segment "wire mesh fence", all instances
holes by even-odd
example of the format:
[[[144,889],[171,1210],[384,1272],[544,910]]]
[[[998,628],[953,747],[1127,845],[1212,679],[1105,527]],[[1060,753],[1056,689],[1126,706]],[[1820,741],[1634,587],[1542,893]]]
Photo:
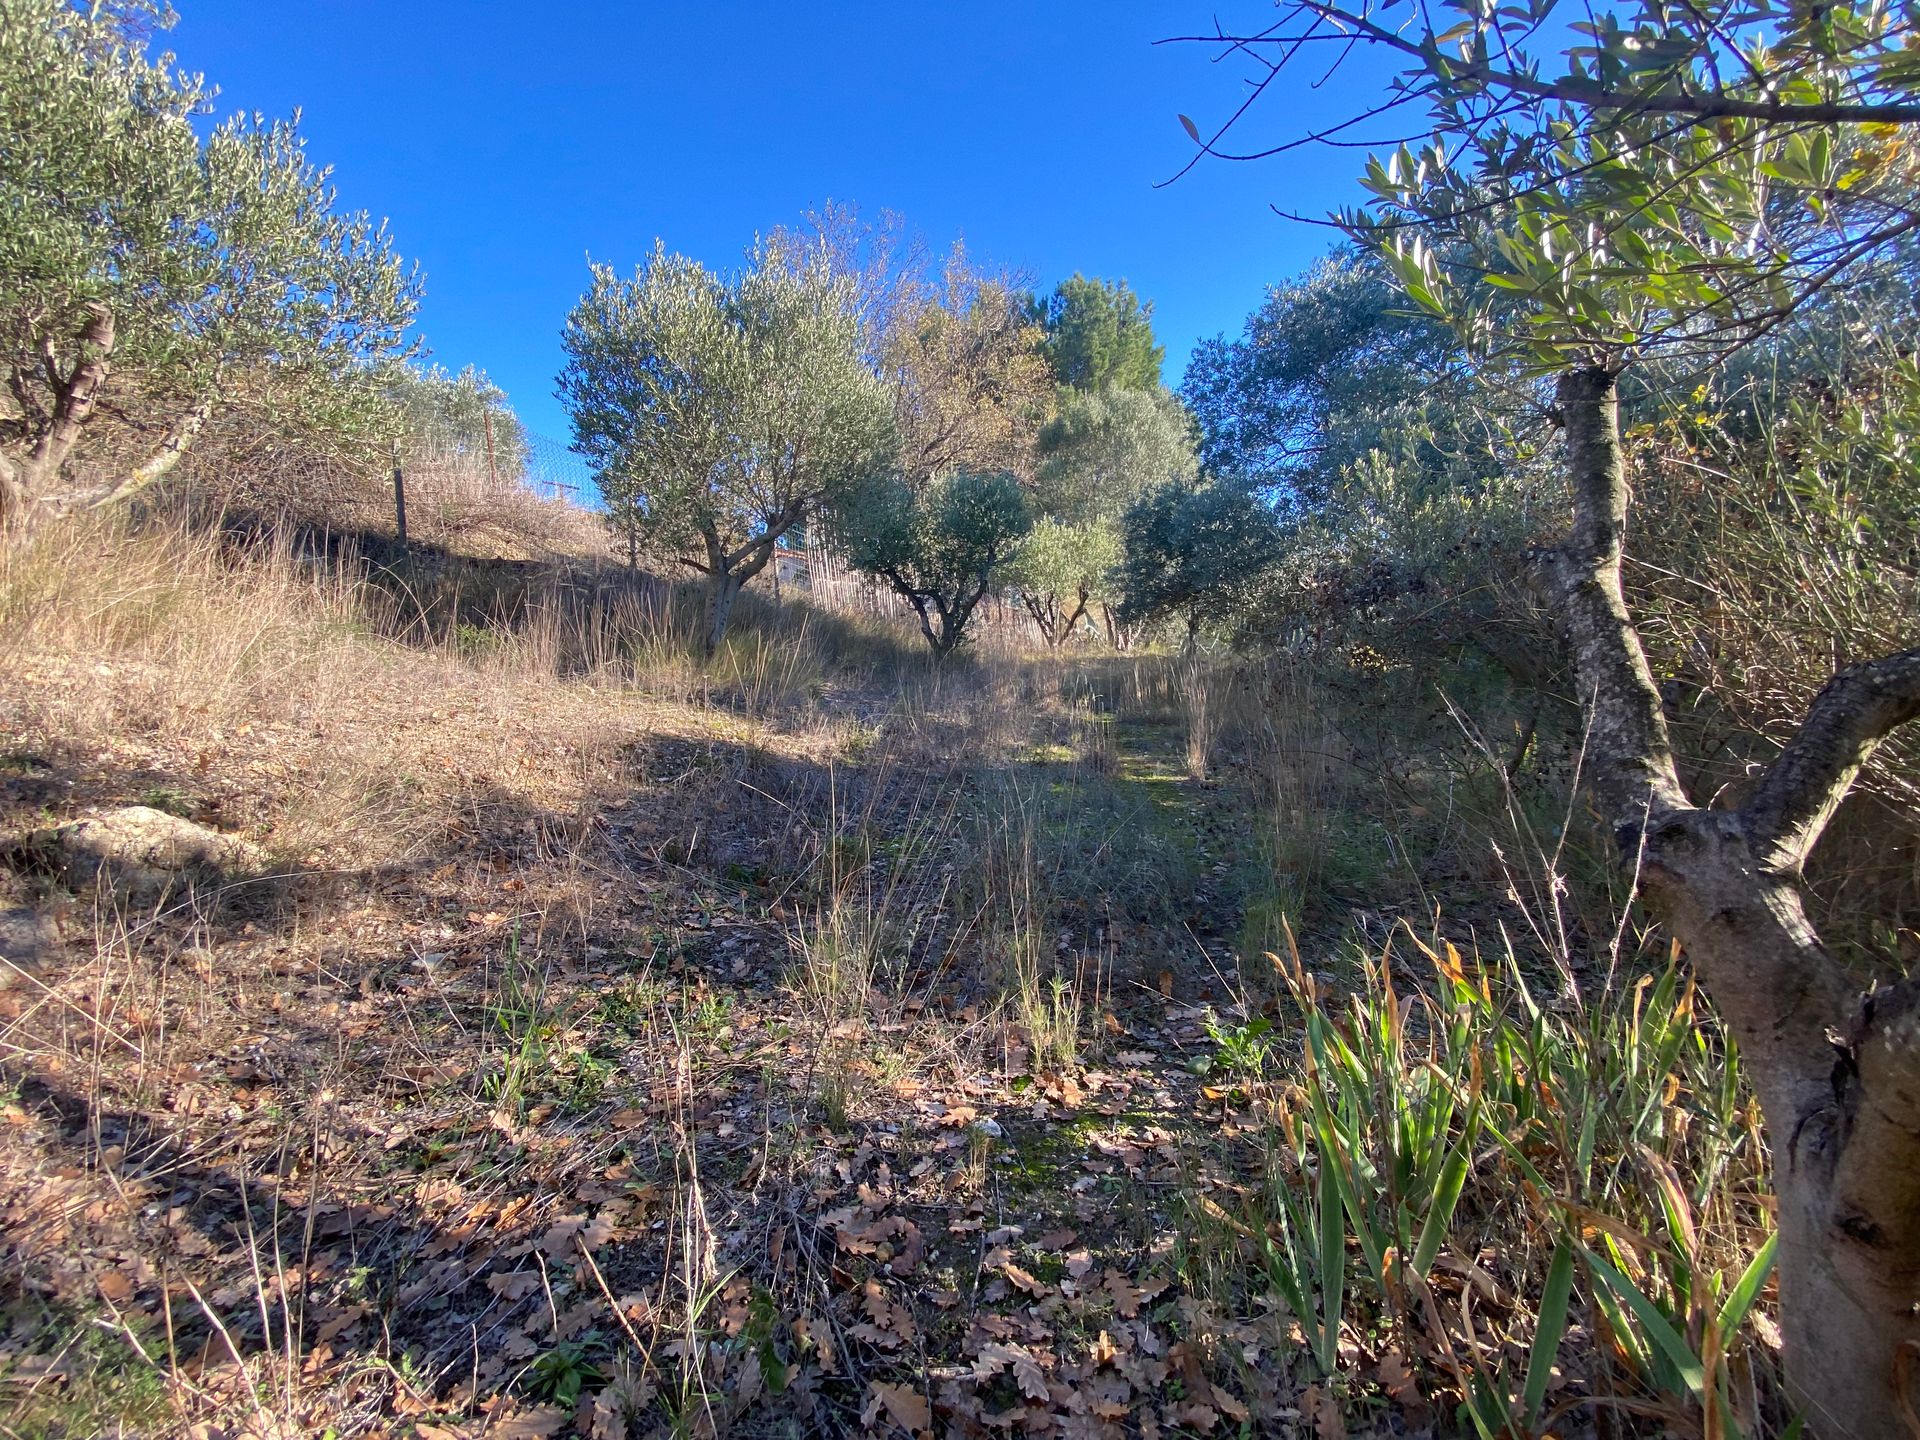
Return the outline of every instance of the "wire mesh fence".
[[[489,558],[606,562],[612,559],[591,467],[562,441],[526,431],[508,412],[478,413],[460,424],[410,423],[388,451],[366,444],[331,446],[305,434],[289,437],[269,425],[233,424],[191,455],[182,472],[196,495],[228,513],[383,542],[399,541]]]
[[[479,412],[455,424],[414,423],[387,455],[358,451],[331,452],[278,442],[271,433],[229,436],[195,456],[189,470],[197,488],[228,510],[384,543],[396,542],[477,557],[555,562],[570,568],[636,567],[669,582],[698,581],[696,572],[646,548],[606,521],[593,466],[562,440],[529,431],[508,411]],[[750,586],[779,599],[800,599],[829,612],[918,626],[910,605],[885,584],[851,569],[840,554],[814,535],[795,533]],[[1004,644],[1026,643],[1032,626],[1014,597],[990,595],[980,605],[973,626]]]
[[[440,428],[417,431],[397,448],[390,483],[395,499],[394,527],[398,528],[403,495],[409,537],[472,548],[477,543],[514,546],[528,553],[604,559],[610,555],[604,518],[591,505],[598,495],[591,467],[562,442],[513,425],[489,423],[479,435]]]

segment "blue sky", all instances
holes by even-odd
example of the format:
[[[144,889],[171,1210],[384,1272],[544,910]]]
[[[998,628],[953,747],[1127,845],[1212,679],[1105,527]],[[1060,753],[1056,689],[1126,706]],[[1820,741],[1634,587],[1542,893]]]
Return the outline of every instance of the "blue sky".
[[[565,438],[565,412],[552,395],[562,318],[585,284],[588,255],[628,271],[655,239],[714,264],[732,263],[753,235],[829,199],[897,210],[936,244],[961,234],[978,255],[1027,272],[1042,289],[1076,271],[1129,280],[1153,301],[1173,383],[1196,339],[1238,327],[1267,285],[1301,269],[1332,241],[1328,231],[1279,219],[1271,205],[1315,215],[1358,198],[1359,154],[1319,149],[1256,164],[1207,163],[1172,187],[1156,190],[1191,150],[1175,116],[1184,110],[1204,127],[1237,103],[1245,66],[1217,65],[1202,46],[1153,46],[1155,38],[1210,28],[1208,5],[1166,1],[768,4],[729,0],[537,5],[496,0],[175,0],[182,19],[166,43],[221,87],[224,110],[302,111],[312,156],[335,166],[344,202],[391,218],[397,242],[427,273],[422,329],[439,363],[488,369],[534,432]],[[1357,75],[1315,91],[1302,81],[1267,99],[1246,139],[1286,135],[1350,106]],[[1259,3],[1221,9],[1227,23],[1271,17]]]

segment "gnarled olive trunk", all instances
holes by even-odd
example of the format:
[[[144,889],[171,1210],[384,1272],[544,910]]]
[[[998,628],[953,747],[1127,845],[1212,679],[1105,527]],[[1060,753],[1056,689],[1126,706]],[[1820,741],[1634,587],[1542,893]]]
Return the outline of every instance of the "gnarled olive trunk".
[[[733,607],[744,584],[744,579],[736,573],[717,573],[709,576],[706,618],[706,624],[702,640],[702,655],[710,659],[717,651],[723,639]]]
[[[1076,589],[1076,602],[1074,608],[1060,626],[1059,643],[1063,645],[1075,635],[1081,621],[1087,614],[1091,594],[1084,586]]]
[[[895,591],[911,604],[919,620],[922,633],[937,660],[942,663],[965,643],[967,626],[989,587],[993,566],[998,563],[998,556],[991,556],[985,567],[961,583],[951,596],[915,585],[911,577],[899,570],[883,570],[879,572]]]
[[[1023,590],[1020,598],[1035,622],[1048,649],[1058,649],[1066,644],[1088,612],[1090,593],[1084,586],[1076,589],[1074,607],[1069,610],[1058,592],[1037,593]]]
[[[1059,645],[1060,631],[1057,598],[1050,593],[1044,595],[1022,590],[1020,599],[1034,621],[1044,644],[1049,649],[1054,649]]]
[[[1737,810],[1696,806],[1680,784],[1657,689],[1624,598],[1621,577],[1628,504],[1613,374],[1585,368],[1565,374],[1557,387],[1574,509],[1572,534],[1546,561],[1548,578],[1567,626],[1589,728],[1588,774],[1648,905],[1679,941],[1736,1039],[1767,1119],[1778,1205],[1781,1322],[1789,1387],[1820,1440],[1911,1440],[1920,1360],[1920,991],[1904,981],[1861,994],[1822,945],[1804,913],[1800,868],[1870,753],[1892,729],[1920,716],[1920,649],[1843,669],[1820,693],[1794,737]]]
[[[706,623],[701,638],[702,658],[711,659],[723,640],[735,602],[745,585],[761,572],[776,554],[780,539],[800,521],[805,512],[805,499],[798,499],[777,514],[767,517],[762,531],[730,551],[716,526],[706,525],[700,532],[706,556],[705,563],[683,558],[683,563],[707,575]]]
[[[152,454],[129,472],[125,478],[90,499],[89,504],[99,507],[127,499],[162,480],[175,469],[190,450],[212,413],[212,400],[202,400],[191,407],[176,419]]]
[[[26,417],[32,439],[23,456],[0,458],[0,532],[24,528],[83,432],[108,373],[109,362],[115,343],[115,324],[112,312],[102,305],[89,305],[74,344],[75,356],[70,366],[55,361],[53,343],[49,340],[38,380],[50,393],[43,410],[21,390],[21,406],[35,412]]]
[[[923,592],[915,592],[907,595],[919,619],[923,635],[928,642],[937,661],[943,662],[964,642],[966,625],[979,595],[969,601],[962,595],[950,603],[945,597]]]

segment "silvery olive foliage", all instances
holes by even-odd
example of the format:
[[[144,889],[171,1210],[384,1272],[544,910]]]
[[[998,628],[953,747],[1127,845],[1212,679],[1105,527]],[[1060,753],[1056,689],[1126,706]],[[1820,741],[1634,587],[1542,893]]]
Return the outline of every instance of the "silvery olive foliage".
[[[1026,494],[1016,478],[1008,472],[981,473],[955,470],[919,486],[902,476],[890,476],[848,501],[836,523],[852,567],[884,581],[913,607],[932,652],[943,660],[966,642],[968,622],[1033,524]]]
[[[397,255],[382,222],[339,208],[327,169],[309,160],[295,121],[241,114],[201,132],[193,123],[212,108],[213,91],[149,43],[174,17],[146,0],[78,7],[55,0],[0,0],[0,127],[6,151],[0,170],[0,356],[12,405],[0,428],[0,509],[18,518],[56,487],[63,466],[108,399],[149,433],[150,457],[107,485],[107,498],[151,482],[172,466],[209,418],[239,405],[297,426],[363,429],[382,423],[381,370],[409,354],[420,279]]]
[[[1744,574],[1708,548],[1675,577],[1689,591],[1667,615],[1637,605],[1638,528],[1655,522],[1622,429],[1623,407],[1687,393],[1678,376],[1704,373],[1802,323],[1851,287],[1886,289],[1920,227],[1920,23],[1911,5],[1632,1],[1610,8],[1550,0],[1514,5],[1471,0],[1289,0],[1258,34],[1211,36],[1265,71],[1211,135],[1187,122],[1203,154],[1229,154],[1224,137],[1292,63],[1327,47],[1388,57],[1398,71],[1384,97],[1297,144],[1400,124],[1405,140],[1370,158],[1363,182],[1374,199],[1340,218],[1350,234],[1382,255],[1411,304],[1454,327],[1478,366],[1496,375],[1550,377],[1565,524],[1531,555],[1542,595],[1562,627],[1583,719],[1581,782],[1614,836],[1641,903],[1672,935],[1735,1036],[1768,1124],[1778,1239],[1779,1327],[1789,1396],[1811,1434],[1893,1440],[1910,1432],[1920,1311],[1912,1269],[1890,1261],[1916,1248],[1915,992],[1893,964],[1868,986],[1821,941],[1809,917],[1807,865],[1875,755],[1897,757],[1901,728],[1920,716],[1920,649],[1904,615],[1864,652],[1837,634],[1817,690],[1769,715],[1749,713],[1730,747],[1743,762],[1728,780],[1682,761],[1687,715],[1720,707],[1687,682],[1735,668],[1663,645],[1671,629],[1715,646],[1746,602],[1764,672],[1792,674],[1775,656],[1800,604],[1764,592],[1804,584],[1828,566],[1789,538],[1778,509],[1865,558],[1848,525],[1878,521],[1852,501],[1879,466],[1874,447],[1844,436],[1866,407],[1788,404],[1776,437],[1860,468],[1835,494],[1818,472],[1721,498],[1722,513],[1778,562]],[[1830,618],[1871,618],[1883,597],[1829,572]],[[1732,1411],[1718,1375],[1697,1384],[1710,1427]],[[1684,443],[1663,457],[1670,470],[1709,469]],[[1869,390],[1888,373],[1843,376],[1843,391]]]
[[[718,645],[737,591],[770,561],[779,542],[820,508],[830,508],[889,474],[896,451],[891,393],[863,354],[857,290],[821,246],[799,247],[789,242],[754,245],[740,269],[723,275],[658,243],[650,257],[628,279],[596,264],[589,288],[566,320],[560,394],[572,413],[575,448],[594,464],[612,524],[633,527],[649,551],[707,575],[712,598],[707,648]]]

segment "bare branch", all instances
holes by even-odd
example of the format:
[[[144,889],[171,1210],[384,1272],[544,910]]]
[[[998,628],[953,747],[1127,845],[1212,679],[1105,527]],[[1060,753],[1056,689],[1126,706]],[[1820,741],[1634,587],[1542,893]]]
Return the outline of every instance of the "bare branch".
[[[1756,852],[1768,869],[1780,874],[1797,871],[1873,751],[1896,728],[1920,717],[1920,647],[1846,668],[1832,678],[1813,701],[1797,733],[1771,765],[1741,814]]]
[[[1682,115],[1699,122],[1728,118],[1744,118],[1779,123],[1920,123],[1920,104],[1905,102],[1798,102],[1743,98],[1716,92],[1678,91],[1659,93],[1617,89],[1577,76],[1548,81],[1529,73],[1451,56],[1446,62],[1449,85],[1465,81],[1550,102],[1634,113]],[[1438,56],[1421,42],[1381,25],[1361,13],[1321,0],[1297,0],[1299,9],[1404,54],[1428,68]],[[1217,34],[1172,36],[1162,43],[1224,43],[1251,51],[1254,46],[1277,43],[1275,36]],[[1344,33],[1292,37],[1292,41],[1347,39]]]

